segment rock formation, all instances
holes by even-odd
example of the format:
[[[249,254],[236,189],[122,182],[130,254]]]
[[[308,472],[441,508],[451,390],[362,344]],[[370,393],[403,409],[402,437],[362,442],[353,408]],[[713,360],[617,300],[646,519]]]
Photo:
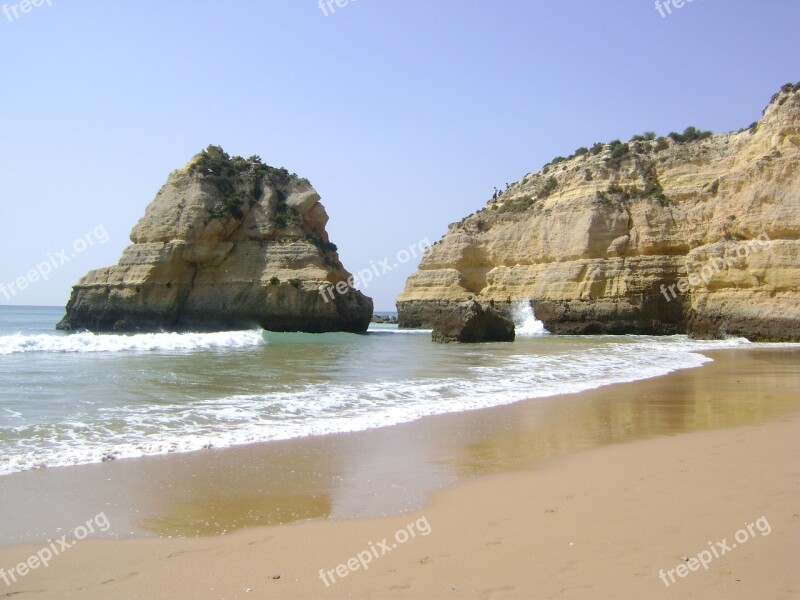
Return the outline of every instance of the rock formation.
[[[400,327],[431,327],[435,320],[467,300],[506,302],[530,301],[537,316],[552,333],[620,333],[659,334],[690,333],[697,336],[741,335],[756,340],[800,340],[800,85],[787,84],[774,96],[760,121],[739,132],[717,135],[691,128],[662,139],[649,132],[624,143],[619,141],[582,148],[569,158],[557,158],[538,172],[528,174],[475,213],[449,227],[448,233],[431,247],[397,299]]]
[[[442,343],[512,342],[515,338],[515,329],[513,320],[496,309],[493,303],[488,303],[484,306],[473,300],[453,306],[450,310],[438,313],[434,318],[432,325],[432,341]]]
[[[334,331],[365,332],[372,315],[372,300],[349,286],[343,294],[322,295],[320,289],[350,278],[326,232],[327,214],[309,181],[262,163],[259,158],[228,157],[221,148],[210,146],[183,167],[173,172],[132,232],[130,245],[116,266],[91,271],[74,288],[59,329],[102,331],[206,331],[260,327],[271,330],[317,332]]]

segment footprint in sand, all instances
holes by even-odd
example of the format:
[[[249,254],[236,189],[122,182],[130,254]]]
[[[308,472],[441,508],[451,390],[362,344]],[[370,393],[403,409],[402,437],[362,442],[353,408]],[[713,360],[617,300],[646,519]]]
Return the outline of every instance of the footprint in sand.
[[[411,584],[407,582],[407,584],[398,585],[394,585],[389,588],[390,591],[398,591],[407,590],[411,588]]]
[[[503,545],[505,541],[504,538],[499,538],[493,542],[489,542],[485,544],[487,547],[492,546],[496,546]]]
[[[109,583],[120,582],[128,580],[140,574],[137,572],[131,572],[123,576],[117,578],[113,578],[102,582],[102,586]]]
[[[519,589],[515,586],[503,586],[505,587],[493,588],[488,590],[484,590],[480,592],[480,600],[493,600],[494,598],[501,597],[506,594],[514,592]]]
[[[187,554],[200,553],[208,551],[214,548],[207,548],[205,549],[191,550],[179,551],[169,554],[166,558],[168,559],[173,558]]]

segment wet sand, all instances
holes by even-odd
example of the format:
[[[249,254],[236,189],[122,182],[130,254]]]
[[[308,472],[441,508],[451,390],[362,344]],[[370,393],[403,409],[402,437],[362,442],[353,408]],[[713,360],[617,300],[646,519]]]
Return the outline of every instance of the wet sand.
[[[174,539],[87,540],[7,587],[0,578],[0,594],[41,590],[36,597],[91,598],[188,597],[197,598],[320,597],[495,598],[696,597],[788,597],[798,593],[798,578],[791,567],[800,550],[800,468],[799,461],[800,351],[759,349],[710,352],[715,363],[649,380],[485,410],[429,418],[415,423],[365,432],[12,475],[0,480],[0,529],[5,544],[57,538],[102,511],[112,525],[107,534],[118,536],[170,536]],[[675,569],[683,556],[690,557],[765,515],[773,530],[667,587],[658,577],[658,569]],[[431,528],[377,559],[372,569],[349,572],[327,588],[318,575],[319,569],[331,570],[373,543],[422,518]],[[0,566],[9,569],[43,544],[0,548]],[[310,520],[295,526],[275,525]]]

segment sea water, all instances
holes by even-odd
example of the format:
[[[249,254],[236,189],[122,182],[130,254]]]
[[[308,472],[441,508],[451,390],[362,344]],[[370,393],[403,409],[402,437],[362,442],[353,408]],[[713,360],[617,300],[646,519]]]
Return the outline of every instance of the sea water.
[[[0,475],[41,467],[62,467],[102,461],[377,428],[416,420],[432,415],[483,408],[659,376],[678,369],[697,367],[710,360],[698,351],[750,345],[746,340],[694,341],[684,336],[550,336],[526,303],[514,310],[518,338],[512,343],[465,345],[432,344],[429,331],[403,331],[394,325],[372,324],[367,335],[275,333],[258,330],[214,333],[164,333],[125,335],[57,332],[54,327],[63,315],[61,307],[0,307]]]

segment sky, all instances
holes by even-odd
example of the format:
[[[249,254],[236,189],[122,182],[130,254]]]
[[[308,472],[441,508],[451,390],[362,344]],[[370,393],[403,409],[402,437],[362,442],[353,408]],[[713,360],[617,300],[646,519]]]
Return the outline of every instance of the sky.
[[[758,119],[764,106],[783,83],[800,80],[800,1],[696,0],[658,9],[652,0],[337,0],[321,8],[318,0],[136,0],[34,0],[40,6],[0,0],[0,203],[0,305],[65,305],[72,285],[89,270],[117,263],[131,230],[170,173],[210,144],[220,145],[231,155],[254,156],[311,180],[330,216],[328,231],[346,268],[354,273],[383,262],[392,268],[360,289],[374,298],[376,311],[394,310],[394,301],[422,254],[407,249],[439,239],[451,224],[482,207],[494,191],[576,148],[652,130],[663,134],[692,125],[717,132],[739,129]]]

